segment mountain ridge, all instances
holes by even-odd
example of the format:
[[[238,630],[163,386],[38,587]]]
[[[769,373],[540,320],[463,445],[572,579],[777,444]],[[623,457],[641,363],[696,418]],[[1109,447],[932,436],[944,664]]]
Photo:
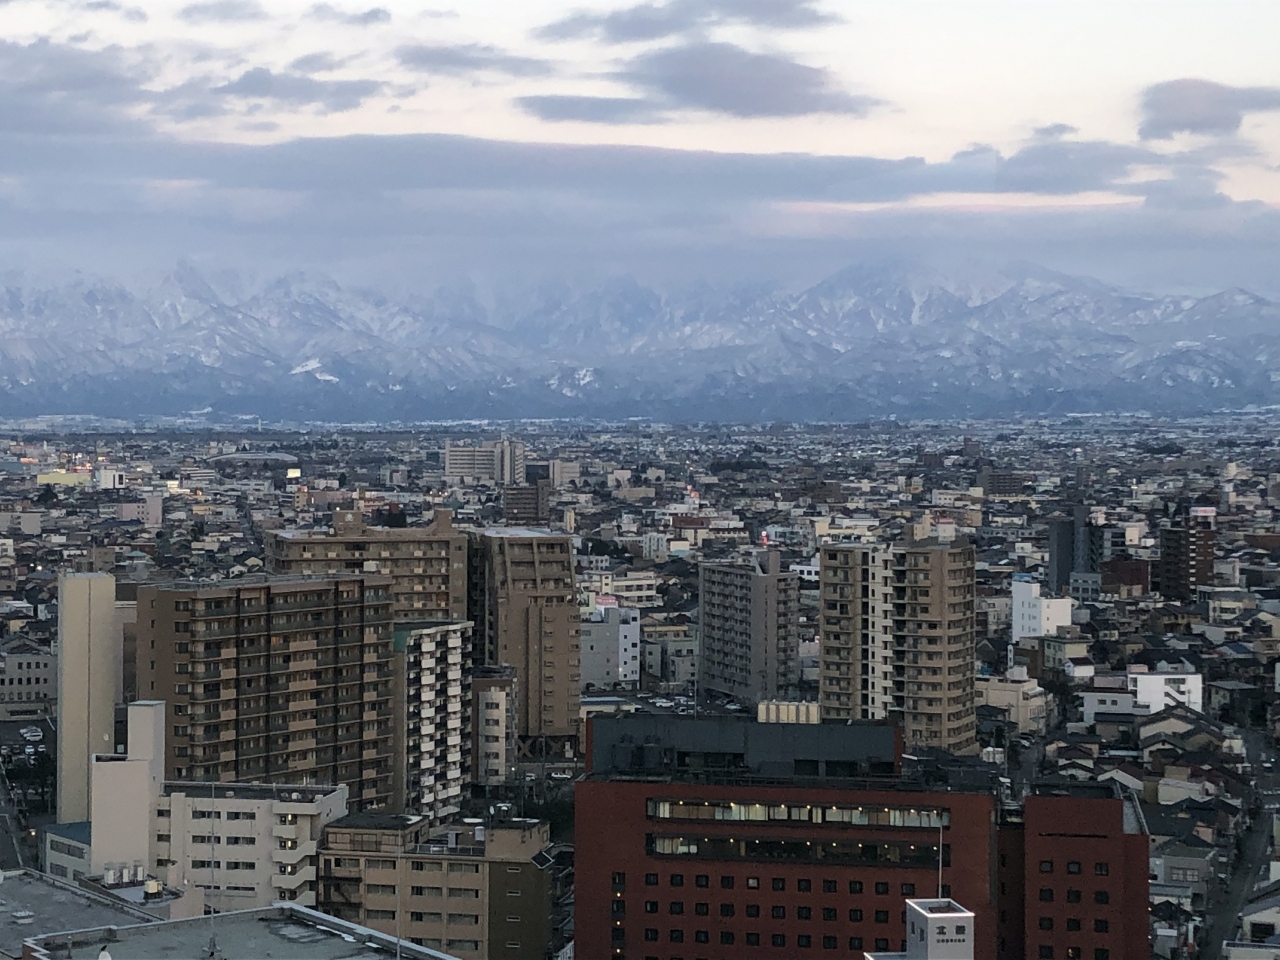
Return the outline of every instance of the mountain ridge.
[[[209,407],[218,412],[324,420],[571,416],[651,416],[663,419],[858,419],[876,415],[951,416],[1146,410],[1179,414],[1280,402],[1280,306],[1247,290],[1231,289],[1204,296],[1138,294],[1027,264],[968,276],[907,264],[854,264],[803,290],[787,291],[761,283],[664,293],[623,276],[579,289],[563,282],[489,297],[469,282],[403,298],[310,275],[288,274],[255,286],[224,274],[212,279],[186,263],[149,289],[135,292],[118,282],[81,277],[57,284],[6,273],[0,284],[0,410],[16,415],[93,411],[112,416],[168,414]]]

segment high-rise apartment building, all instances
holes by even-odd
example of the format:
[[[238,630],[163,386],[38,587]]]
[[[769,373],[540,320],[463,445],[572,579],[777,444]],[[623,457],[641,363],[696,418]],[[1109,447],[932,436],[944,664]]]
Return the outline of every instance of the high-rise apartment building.
[[[860,543],[825,546],[821,552],[821,604],[820,701],[824,720],[875,719],[892,716],[901,723],[908,748],[936,746],[959,754],[976,751],[974,602],[976,587],[973,547],[966,541],[929,539],[883,544]]]
[[[467,619],[467,536],[453,526],[451,511],[438,509],[427,527],[392,528],[368,526],[359,510],[339,510],[334,513],[332,529],[267,531],[264,541],[268,571],[276,574],[349,576],[362,573],[382,574],[392,577],[393,613],[397,621]]]
[[[479,786],[496,786],[510,781],[515,775],[518,753],[517,720],[518,684],[514,667],[508,665],[474,667],[472,682],[472,780]]]
[[[249,577],[215,585],[175,584],[143,585],[138,592],[138,679],[143,696],[167,702],[166,777],[176,780],[345,784],[354,809],[367,809],[400,803],[392,771],[403,763],[393,725],[392,667],[393,657],[391,580],[385,576],[318,577]]]
[[[1214,560],[1216,509],[1211,507],[1192,507],[1187,513],[1160,530],[1161,555],[1153,572],[1156,580],[1155,588],[1166,599],[1188,602],[1194,599],[1197,586],[1214,584]]]
[[[763,700],[788,699],[798,683],[799,574],[781,571],[780,553],[770,549],[755,552],[746,563],[701,563],[699,570],[701,634],[700,686],[703,690],[721,693],[752,706]]]
[[[572,537],[543,530],[519,528],[493,528],[473,532],[470,554],[472,569],[471,586],[477,656],[490,665],[508,664],[514,668],[518,684],[517,733],[525,745],[538,741],[548,749],[573,750],[579,735],[580,684],[579,617],[572,561]]]
[[[116,615],[115,578],[108,573],[64,574],[59,578],[58,654],[57,807],[59,823],[89,820],[91,804],[90,789],[92,755],[114,752],[115,707],[122,699],[123,667],[123,634]]]
[[[396,648],[404,650],[406,704],[405,765],[405,811],[427,817],[434,824],[459,812],[464,793],[469,787],[472,753],[471,622],[446,621],[399,624],[395,634]]]
[[[580,630],[581,672],[583,686],[603,690],[638,688],[640,677],[640,647],[641,631],[639,610],[614,605],[598,605],[583,613]]]
[[[521,442],[505,439],[493,441],[486,441],[476,445],[459,445],[448,441],[442,455],[444,476],[452,478],[468,478],[493,481],[499,485],[519,485],[525,483],[526,446]]]
[[[552,932],[550,831],[547,822],[529,819],[465,822],[435,829],[417,818],[384,814],[354,814],[328,825],[321,846],[319,909],[329,914],[468,960],[542,960],[547,954]]]
[[[538,525],[548,523],[550,518],[550,496],[552,487],[550,480],[543,479],[527,484],[508,486],[503,493],[503,517],[509,525]]]

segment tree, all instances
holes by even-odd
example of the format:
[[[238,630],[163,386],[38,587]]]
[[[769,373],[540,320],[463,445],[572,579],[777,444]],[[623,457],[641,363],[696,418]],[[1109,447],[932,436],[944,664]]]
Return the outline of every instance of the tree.
[[[36,503],[44,505],[57,502],[58,496],[52,484],[47,484],[36,498]]]

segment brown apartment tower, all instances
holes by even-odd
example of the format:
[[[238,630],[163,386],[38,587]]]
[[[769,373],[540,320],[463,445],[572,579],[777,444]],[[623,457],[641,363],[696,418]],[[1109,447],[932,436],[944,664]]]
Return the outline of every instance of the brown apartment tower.
[[[1214,584],[1214,560],[1216,509],[1211,507],[1192,507],[1186,514],[1173,521],[1171,525],[1160,530],[1161,555],[1155,566],[1155,588],[1165,599],[1187,602],[1194,601],[1197,586]]]
[[[138,694],[167,702],[166,778],[190,781],[346,784],[353,809],[362,810],[398,803],[394,769],[399,763],[393,719],[392,675],[393,645],[391,579],[377,576],[321,577],[249,577],[212,585],[178,583],[143,585],[138,590]]]
[[[467,540],[465,534],[453,526],[450,510],[436,510],[430,524],[424,527],[390,528],[368,526],[359,510],[334,510],[332,529],[268,531],[265,537],[267,570],[275,574],[348,575],[364,573],[382,574],[392,577],[393,613],[398,622],[433,620],[467,620]]]
[[[520,528],[493,528],[471,532],[471,606],[475,627],[476,659],[491,665],[508,664],[513,667],[519,695],[516,713],[516,728],[524,757],[574,751],[580,731],[580,691],[579,616],[573,570],[571,537],[544,530]]]
[[[975,560],[973,547],[965,540],[943,541],[927,539],[882,543],[856,543],[824,546],[821,551],[820,572],[821,605],[820,706],[823,720],[890,719],[901,723],[906,748],[935,747],[962,754],[977,750],[975,711]]]

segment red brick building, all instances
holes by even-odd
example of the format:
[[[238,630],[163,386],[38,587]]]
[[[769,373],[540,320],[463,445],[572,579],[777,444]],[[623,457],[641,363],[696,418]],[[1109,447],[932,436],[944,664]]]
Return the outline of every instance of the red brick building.
[[[960,771],[952,784],[905,779],[893,772],[901,749],[891,728],[875,724],[809,726],[648,717],[594,721],[589,736],[589,776],[576,786],[576,954],[586,960],[789,960],[810,955],[861,960],[865,951],[903,950],[906,897],[949,896],[975,913],[975,957],[997,960],[1120,960],[1147,956],[1147,839],[1136,801],[1121,798],[1115,785],[1044,785],[1022,805],[1000,800],[994,781],[987,786]]]

